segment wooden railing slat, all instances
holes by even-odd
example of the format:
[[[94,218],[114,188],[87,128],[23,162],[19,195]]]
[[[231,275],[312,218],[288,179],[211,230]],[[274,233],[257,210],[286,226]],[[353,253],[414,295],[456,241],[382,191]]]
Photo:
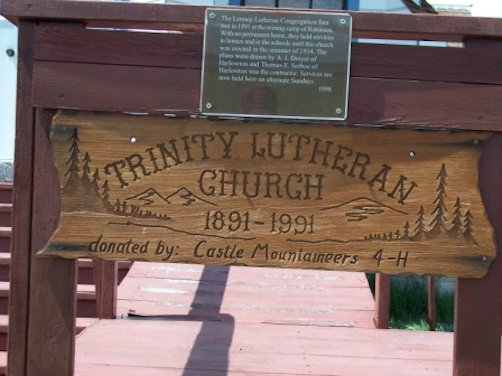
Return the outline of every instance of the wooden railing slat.
[[[35,59],[41,61],[66,62],[176,68],[201,68],[202,60],[202,34],[182,34],[116,31],[66,27],[51,24],[38,27],[35,54]],[[407,46],[357,43],[352,46],[351,71],[352,77],[387,78],[450,82],[502,84],[502,72],[499,68],[502,64],[502,52],[486,48],[482,49],[445,48],[414,46]]]

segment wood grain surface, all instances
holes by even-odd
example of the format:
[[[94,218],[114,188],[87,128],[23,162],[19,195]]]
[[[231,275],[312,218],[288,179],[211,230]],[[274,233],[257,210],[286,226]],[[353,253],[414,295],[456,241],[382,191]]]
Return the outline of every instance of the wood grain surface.
[[[123,65],[146,67],[185,68],[201,69],[202,53],[203,33],[195,33],[126,32],[122,30],[92,29],[81,27],[65,27],[53,23],[43,22],[36,30],[35,60],[57,62]],[[439,48],[435,47],[353,43],[351,49],[351,77],[360,77],[402,79],[448,82],[502,84],[502,76],[498,68],[502,63],[502,53],[494,49]]]
[[[179,119],[76,112],[53,119],[52,142],[60,179],[63,207],[58,231],[41,253],[71,258],[84,257],[194,263],[350,270],[368,270],[390,273],[428,273],[472,277],[483,277],[495,252],[491,230],[479,195],[477,166],[483,141],[489,134],[474,133],[420,132],[285,124],[262,122],[210,121],[206,119]]]
[[[200,70],[188,69],[118,65],[67,63],[37,61],[34,68],[33,100],[36,107],[75,109],[97,111],[110,111],[163,113],[180,110],[197,113],[200,99]],[[499,130],[502,117],[502,109],[498,100],[502,95],[501,85],[469,84],[446,82],[386,79],[382,78],[352,77],[350,80],[348,118],[345,124],[365,124],[383,126],[415,128],[439,128],[492,131]]]

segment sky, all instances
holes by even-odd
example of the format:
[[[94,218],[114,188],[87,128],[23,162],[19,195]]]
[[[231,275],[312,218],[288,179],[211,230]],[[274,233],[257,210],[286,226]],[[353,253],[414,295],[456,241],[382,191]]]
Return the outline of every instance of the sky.
[[[12,48],[17,53],[16,41],[17,33],[14,27],[6,21],[0,18],[0,161],[5,160],[12,160],[14,153],[14,125],[15,103],[15,88],[16,82],[15,78],[16,68],[15,56],[11,57],[7,56],[6,50]],[[455,5],[471,6],[472,15],[480,17],[502,17],[502,1],[486,0],[429,0],[431,4],[438,6]],[[179,2],[198,4],[208,3],[212,0],[175,0]],[[391,3],[400,5],[400,1],[396,0],[388,0],[381,3],[386,3],[390,6]],[[361,4],[377,4],[374,0],[369,1],[365,0],[361,0]],[[139,0],[142,2],[165,2],[162,0]],[[222,0],[216,0],[216,4]]]
[[[472,11],[473,16],[486,17],[502,17],[502,1],[484,0],[472,0],[469,2],[473,4]]]

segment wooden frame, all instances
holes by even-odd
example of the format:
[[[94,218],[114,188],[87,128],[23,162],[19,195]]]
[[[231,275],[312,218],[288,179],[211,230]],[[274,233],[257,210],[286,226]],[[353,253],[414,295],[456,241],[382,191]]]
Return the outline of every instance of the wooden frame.
[[[9,333],[9,371],[11,375],[42,374],[72,375],[74,362],[75,262],[65,260],[40,260],[32,255],[50,236],[57,220],[59,193],[48,150],[47,132],[52,109],[74,109],[188,114],[197,111],[204,7],[47,0],[4,0],[1,5],[1,13],[19,26],[19,64],[13,240]],[[353,46],[348,124],[428,129],[456,129],[500,132],[502,128],[502,73],[499,68],[502,61],[502,20],[422,15],[379,14],[358,12],[353,14],[355,37],[465,42],[465,48],[443,48],[357,44]],[[481,280],[459,280],[457,287],[454,358],[454,376],[474,375],[495,376],[500,374],[502,318],[502,295],[497,293],[502,283],[502,259],[499,255],[493,263],[487,276]],[[485,145],[480,166],[481,188],[485,204],[495,231],[500,254],[502,241],[502,202],[496,189],[502,184],[502,175],[497,165],[502,156],[502,135],[497,134]],[[169,29],[191,31],[185,34],[130,32],[116,33],[109,28]]]

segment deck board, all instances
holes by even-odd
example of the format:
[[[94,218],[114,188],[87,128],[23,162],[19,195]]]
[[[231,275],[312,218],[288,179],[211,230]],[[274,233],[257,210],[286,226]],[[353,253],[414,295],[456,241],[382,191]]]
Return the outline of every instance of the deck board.
[[[356,273],[268,268],[228,267],[221,267],[179,264],[167,264],[135,263],[128,275],[119,288],[118,313],[126,316],[130,310],[145,315],[185,315],[189,313],[206,317],[217,317],[222,313],[231,314],[236,321],[249,322],[301,322],[304,326],[313,322],[318,325],[373,327],[372,320],[374,308],[373,298],[363,273]]]
[[[431,333],[409,332],[392,330],[388,331],[356,328],[316,327],[305,327],[252,323],[176,321],[164,320],[117,320],[103,321],[87,330],[87,334],[77,340],[77,375],[105,374],[110,375],[221,375],[358,375],[403,375],[415,376],[451,374],[451,357],[452,335],[443,333]]]
[[[364,273],[352,273],[240,267],[206,267],[194,265],[141,263],[136,262],[120,287],[118,307],[120,316],[119,320],[101,320],[88,327],[77,339],[75,375],[85,376],[96,375],[147,376],[168,375],[191,376],[294,376],[305,375],[358,376],[362,375],[383,376],[442,376],[451,374],[453,337],[451,333],[421,332],[373,329],[372,319],[374,304]]]

